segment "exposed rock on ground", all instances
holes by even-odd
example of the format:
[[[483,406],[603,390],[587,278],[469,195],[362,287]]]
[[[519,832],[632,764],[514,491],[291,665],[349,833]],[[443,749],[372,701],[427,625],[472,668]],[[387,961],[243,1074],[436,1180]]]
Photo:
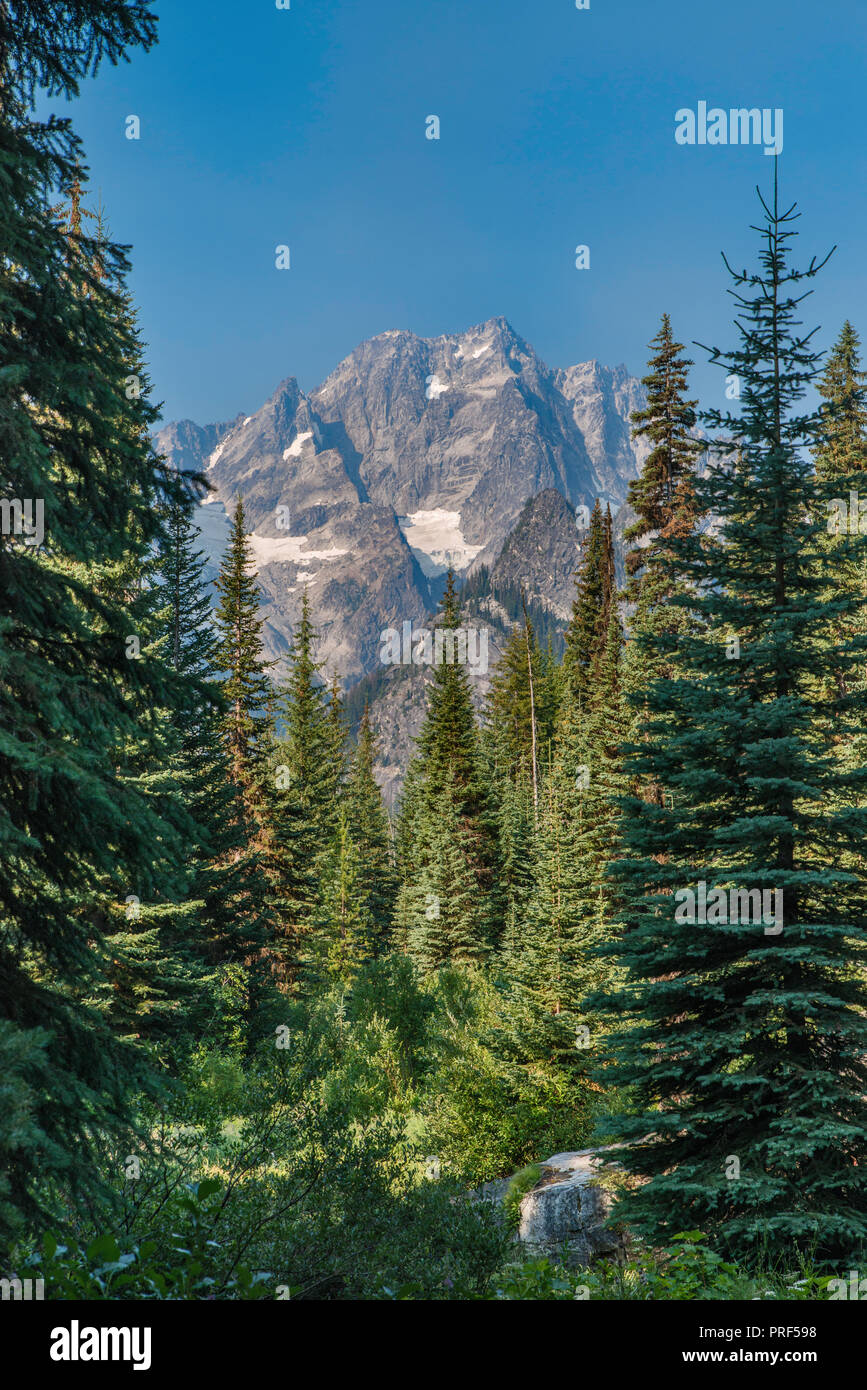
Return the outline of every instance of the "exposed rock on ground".
[[[571,1264],[585,1265],[597,1257],[616,1253],[622,1247],[622,1238],[604,1225],[611,1209],[611,1199],[606,1190],[595,1182],[602,1149],[588,1150],[556,1154],[542,1164],[542,1177],[534,1188],[525,1195],[520,1204],[520,1224],[517,1237],[534,1255],[559,1255],[566,1246]]]

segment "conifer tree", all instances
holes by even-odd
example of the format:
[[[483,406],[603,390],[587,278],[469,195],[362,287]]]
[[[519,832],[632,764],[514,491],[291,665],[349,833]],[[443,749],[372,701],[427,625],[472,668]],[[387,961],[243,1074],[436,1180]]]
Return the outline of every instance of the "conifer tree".
[[[503,925],[501,945],[502,963],[506,974],[512,974],[515,957],[521,951],[525,921],[533,899],[535,886],[534,868],[535,842],[541,809],[528,778],[524,776],[515,778],[504,777],[498,784],[498,835],[500,868],[499,881],[503,910]],[[544,806],[544,780],[543,776],[541,799]]]
[[[364,884],[365,866],[359,847],[350,830],[346,807],[341,805],[338,810],[337,832],[322,864],[322,884],[319,901],[313,912],[313,933],[309,948],[308,978],[351,986],[360,970],[374,956],[376,928]]]
[[[232,517],[229,540],[216,582],[219,598],[215,618],[218,635],[217,660],[227,712],[224,722],[224,739],[231,777],[243,800],[250,842],[256,841],[263,823],[262,788],[264,772],[264,751],[268,744],[268,721],[266,717],[271,690],[267,674],[269,664],[263,660],[261,634],[264,620],[259,616],[260,590],[251,570],[252,555],[246,531],[243,501],[239,494]]]
[[[195,836],[195,825],[188,813],[173,764],[179,747],[170,708],[158,707],[137,682],[128,682],[125,695],[131,731],[112,755],[118,778],[150,803],[166,827],[147,901],[132,892],[120,903],[108,877],[102,893],[95,895],[89,916],[100,925],[100,940],[93,939],[94,959],[99,961],[99,979],[83,996],[121,1036],[159,1041],[184,1029],[183,1014],[200,984],[180,942],[196,915],[190,898],[186,848]],[[86,563],[52,560],[125,615],[128,661],[166,662],[168,650],[159,557],[165,536],[146,548],[139,525],[130,518],[130,542],[122,555]],[[82,258],[89,266],[95,283],[112,289],[117,297],[112,311],[134,349],[127,362],[134,395],[149,394],[150,384],[136,325],[136,313],[122,279],[114,278],[103,208],[94,213],[85,206],[81,177],[77,174],[65,203],[53,209],[66,233],[70,271]],[[147,451],[148,435],[144,420],[132,413],[124,424],[130,443]],[[187,518],[191,499],[180,494],[166,499],[166,509]],[[83,229],[89,221],[95,223],[93,239],[84,239]],[[81,291],[89,297],[94,290],[86,284]]]
[[[525,616],[525,622],[515,625],[504,646],[486,698],[484,742],[487,756],[498,776],[513,779],[523,776],[536,783],[544,760],[544,751],[552,738],[556,713],[552,697],[546,657],[539,649],[531,621]]]
[[[611,606],[605,652],[599,668],[591,708],[583,711],[570,697],[563,701],[556,735],[553,763],[544,784],[541,813],[533,842],[532,889],[518,929],[512,931],[507,970],[512,983],[508,1013],[512,1024],[506,1028],[512,1059],[524,1066],[543,1065],[553,1072],[561,1072],[570,1086],[588,1085],[589,1062],[599,1047],[601,1026],[598,1006],[590,1007],[590,996],[611,979],[611,962],[599,955],[599,947],[613,935],[615,914],[612,890],[606,879],[607,866],[614,853],[618,808],[615,800],[621,791],[620,748],[623,726],[620,680],[622,632],[615,608]]]
[[[861,368],[859,336],[847,320],[827,360],[818,385],[823,401],[822,428],[813,452],[818,480],[835,496],[826,496],[827,532],[826,544],[834,557],[834,590],[844,589],[857,598],[867,598],[867,557],[858,537],[867,532],[867,375]],[[830,640],[867,632],[867,612],[861,605],[849,618],[836,617]],[[865,681],[863,667],[852,671],[837,670],[834,678],[841,694]],[[862,761],[867,750],[861,738],[843,743],[842,756]]]
[[[275,852],[281,858],[278,873],[287,977],[296,980],[305,969],[316,972],[315,953],[310,938],[317,910],[321,906],[324,880],[333,857],[339,822],[339,794],[344,773],[345,728],[337,689],[330,693],[319,676],[322,668],[315,658],[317,635],[312,622],[308,594],[303,592],[301,614],[288,650],[288,673],[280,689],[276,705],[279,733],[270,755],[269,797],[275,826]]]
[[[630,634],[623,671],[624,689],[633,706],[631,737],[639,737],[636,722],[641,717],[643,692],[651,679],[671,674],[670,657],[657,640],[664,635],[675,648],[679,635],[695,629],[696,614],[672,601],[675,594],[688,594],[685,578],[676,571],[669,540],[689,536],[699,519],[695,487],[697,461],[705,446],[695,438],[697,401],[686,397],[690,359],[684,356],[684,345],[674,339],[668,314],[663,315],[659,333],[650,346],[653,353],[643,384],[647,390],[647,408],[633,413],[633,440],[646,439],[652,446],[638,478],[630,484],[627,500],[636,513],[636,521],[623,532],[628,545],[625,563],[627,579],[624,595],[631,607]],[[641,787],[645,799],[662,802],[666,791],[657,782]]]
[[[867,373],[861,367],[860,339],[851,323],[847,320],[826,362],[817,385],[824,401],[823,427],[814,452],[817,476],[822,481],[834,481],[844,484],[851,479],[853,487],[862,484],[867,458]]]
[[[376,741],[366,704],[352,756],[345,791],[346,823],[348,833],[357,849],[364,871],[361,890],[370,923],[371,948],[374,955],[379,955],[388,948],[396,888],[389,820],[374,773],[376,757]]]
[[[402,787],[395,825],[394,847],[396,870],[396,889],[392,933],[392,948],[405,954],[413,954],[419,925],[425,918],[425,911],[428,906],[427,891],[422,884],[419,869],[422,857],[419,853],[421,820],[423,807],[424,769],[420,760],[416,757],[410,760]]]
[[[741,416],[708,412],[707,422],[739,441],[740,462],[718,462],[700,487],[700,505],[719,516],[720,533],[671,540],[675,569],[686,572],[705,630],[680,639],[674,676],[653,681],[648,691],[647,740],[630,756],[630,770],[672,790],[663,806],[627,797],[621,830],[626,852],[615,868],[626,927],[616,947],[628,979],[609,1001],[622,1022],[604,1077],[635,1087],[640,1109],[617,1127],[628,1143],[617,1152],[626,1170],[644,1179],[620,1203],[620,1216],[655,1239],[697,1226],[734,1254],[784,1255],[794,1245],[820,1259],[847,1258],[867,1237],[867,1173],[862,1156],[867,1121],[867,1001],[864,982],[867,900],[864,869],[853,856],[867,826],[857,803],[867,775],[863,767],[843,772],[832,755],[834,733],[853,736],[865,697],[842,699],[828,688],[827,673],[864,661],[863,638],[827,642],[831,619],[854,614],[859,601],[833,590],[833,560],[825,543],[825,499],[803,450],[815,441],[822,417],[797,411],[818,370],[818,357],[797,318],[803,284],[822,268],[814,260],[801,272],[788,267],[794,208],[780,212],[775,185],[773,202],[765,205],[759,267],[734,275],[739,347],[711,356],[741,380]]]
[[[563,670],[565,684],[571,698],[581,710],[592,701],[594,687],[607,642],[610,611],[615,598],[615,574],[610,507],[603,518],[598,498],[592,510],[587,538],[582,547],[581,558],[576,576],[576,590],[571,619],[566,631]]]
[[[482,758],[466,666],[452,659],[444,641],[443,660],[435,665],[429,686],[426,717],[417,742],[418,751],[408,778],[414,794],[405,814],[411,816],[412,834],[403,838],[409,852],[405,883],[400,895],[399,920],[413,954],[428,970],[449,960],[481,962],[494,943],[499,918],[496,879],[497,852],[495,819],[485,784]],[[440,607],[439,622],[447,636],[459,629],[460,610],[451,570]]]
[[[632,413],[633,440],[647,439],[652,446],[639,475],[630,485],[626,499],[636,514],[636,521],[624,531],[625,542],[645,542],[645,546],[637,545],[628,551],[626,561],[628,579],[626,597],[636,603],[649,577],[647,569],[656,548],[664,544],[669,536],[689,533],[696,515],[694,484],[695,462],[705,446],[694,437],[697,401],[685,398],[691,360],[681,355],[685,347],[674,339],[668,314],[663,314],[660,329],[650,346],[653,351],[647,375],[641,379],[647,391],[647,408]]]
[[[79,1197],[99,1192],[97,1149],[108,1136],[128,1133],[130,1095],[141,1084],[156,1088],[140,1049],[119,1043],[81,996],[99,976],[101,925],[92,908],[110,883],[114,900],[158,891],[168,866],[162,850],[173,836],[151,800],[117,775],[115,752],[137,736],[128,693],[155,709],[178,709],[187,693],[162,661],[127,659],[127,614],[88,581],[89,568],[145,557],[160,537],[162,502],[181,490],[142,441],[158,417],[146,394],[129,398],[123,386],[139,353],[114,287],[129,269],[121,249],[70,236],[44,201],[46,188],[70,188],[82,163],[81,149],[67,122],[37,119],[33,105],[37,89],[72,98],[84,77],[155,40],[155,20],[146,4],[94,0],[84,8],[34,0],[22,25],[18,8],[0,7],[0,58],[3,80],[0,127],[4,190],[0,206],[0,417],[2,424],[0,563],[0,830],[4,866],[0,881],[0,999],[23,1107],[5,1150],[4,1218],[52,1207],[58,1186],[74,1186]],[[94,270],[97,252],[110,273],[104,279]]]
[[[168,658],[175,670],[197,684],[197,697],[174,716],[173,726],[177,747],[171,766],[195,828],[188,842],[187,863],[191,873],[188,904],[194,916],[184,932],[182,947],[198,982],[198,998],[186,1004],[187,1027],[225,1027],[224,1015],[233,994],[248,1011],[262,986],[249,978],[274,929],[266,871],[267,851],[250,840],[242,790],[231,777],[228,762],[228,741],[224,735],[227,701],[218,676],[220,642],[214,623],[204,572],[206,557],[196,548],[197,530],[185,510],[175,505],[169,510],[161,567],[166,615]]]

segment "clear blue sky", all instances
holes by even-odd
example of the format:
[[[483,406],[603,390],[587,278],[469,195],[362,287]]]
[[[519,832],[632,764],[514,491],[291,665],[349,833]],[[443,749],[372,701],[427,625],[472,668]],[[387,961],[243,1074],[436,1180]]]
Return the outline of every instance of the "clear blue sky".
[[[863,0],[724,0],[592,0],[589,12],[567,0],[293,0],[287,12],[268,0],[168,0],[158,4],[159,47],[89,83],[72,111],[116,239],[133,244],[133,282],[156,391],[167,419],[186,415],[204,423],[255,409],[288,374],[310,390],[362,339],[392,327],[431,336],[503,314],[552,367],[593,357],[643,372],[648,342],[666,309],[681,340],[731,342],[722,248],[739,264],[752,255],[756,183],[770,184],[774,162],[758,147],[677,146],[674,111],[698,104],[784,108],[781,190],[800,202],[803,257],[840,245],[806,309],[828,344],[847,315],[867,338],[864,241],[867,212],[863,120],[866,8]],[[721,403],[724,374],[700,364],[692,375],[705,403]],[[274,269],[275,246],[291,246],[291,270]],[[574,247],[591,246],[590,271],[575,270]],[[141,117],[141,140],[124,138],[129,113]],[[425,139],[425,117],[440,117],[441,140]]]

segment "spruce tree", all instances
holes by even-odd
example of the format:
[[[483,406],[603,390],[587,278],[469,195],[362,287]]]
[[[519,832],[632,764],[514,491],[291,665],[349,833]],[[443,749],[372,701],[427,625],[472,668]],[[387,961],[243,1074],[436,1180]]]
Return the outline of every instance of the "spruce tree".
[[[172,770],[195,828],[187,846],[187,864],[191,874],[188,903],[192,916],[179,943],[198,982],[198,996],[184,1007],[189,1031],[225,1031],[231,1024],[233,995],[236,999],[235,1014],[257,994],[249,979],[252,963],[260,956],[274,928],[266,870],[267,849],[250,840],[242,790],[229,774],[229,742],[224,733],[228,707],[219,672],[220,639],[215,627],[204,569],[207,557],[197,547],[198,533],[186,510],[175,505],[168,513],[166,541],[159,561],[164,592],[168,658],[175,670],[196,683],[196,698],[173,716],[173,729],[177,745]]]
[[[863,1163],[867,1105],[867,998],[865,994],[865,872],[856,856],[867,822],[857,804],[867,778],[865,767],[841,770],[833,754],[835,736],[852,737],[863,715],[864,695],[842,697],[826,682],[829,673],[864,661],[864,638],[827,639],[833,621],[854,614],[860,600],[833,591],[833,558],[824,542],[826,485],[816,481],[805,451],[821,430],[821,414],[798,414],[798,405],[818,374],[818,356],[797,318],[804,285],[820,268],[815,259],[802,271],[788,268],[794,209],[779,211],[775,184],[773,203],[764,207],[759,267],[733,275],[739,346],[711,356],[741,380],[741,415],[708,412],[706,419],[739,443],[739,462],[717,462],[699,488],[699,504],[719,518],[719,532],[670,541],[675,564],[693,583],[693,596],[679,600],[696,608],[705,630],[680,639],[673,677],[655,679],[647,690],[647,739],[630,756],[630,770],[669,789],[664,806],[627,797],[620,831],[626,848],[615,877],[625,903],[623,934],[616,947],[628,979],[609,1001],[622,1024],[603,1078],[635,1087],[639,1113],[616,1126],[627,1143],[617,1153],[626,1171],[646,1180],[623,1197],[618,1214],[655,1240],[696,1226],[737,1256],[784,1255],[793,1246],[827,1260],[852,1257],[867,1237],[867,1169]],[[659,654],[671,657],[671,643],[661,636]]]
[[[268,675],[269,664],[263,659],[261,633],[264,620],[259,616],[260,590],[251,569],[252,555],[246,531],[243,501],[239,494],[232,517],[229,540],[216,583],[219,599],[215,615],[218,638],[216,658],[222,677],[222,688],[227,708],[223,736],[231,777],[243,800],[249,839],[256,839],[263,821],[262,788],[265,750],[268,745],[268,721],[266,717],[271,691]]]
[[[541,810],[533,841],[532,890],[525,903],[523,918],[511,932],[506,966],[511,987],[503,1034],[508,1040],[509,1058],[524,1067],[542,1066],[570,1088],[578,1087],[587,1095],[591,1060],[598,1055],[603,1030],[598,1005],[590,1005],[591,996],[612,979],[611,963],[598,950],[614,934],[615,901],[605,873],[615,850],[618,794],[622,791],[620,763],[623,721],[620,680],[622,633],[615,607],[609,609],[608,637],[588,710],[572,697],[564,698],[556,733],[552,766],[543,784]]]
[[[404,814],[411,816],[412,835],[402,837],[409,850],[397,916],[415,958],[429,970],[449,960],[465,963],[482,961],[490,950],[500,927],[496,878],[497,851],[495,818],[485,783],[479,737],[465,665],[449,658],[449,650],[443,643],[443,660],[435,664],[429,686],[427,712],[417,743],[418,750],[408,776],[414,795]],[[447,636],[459,628],[460,608],[451,570],[437,620]]]
[[[835,480],[842,484],[850,480],[853,486],[863,485],[867,451],[867,373],[861,367],[861,339],[848,319],[844,324],[838,339],[829,355],[817,385],[824,401],[823,426],[814,453],[817,477],[822,481]]]
[[[632,414],[633,440],[647,439],[652,446],[639,475],[628,488],[627,501],[636,513],[636,521],[624,531],[625,542],[645,542],[629,549],[626,559],[628,600],[636,602],[648,577],[647,568],[655,550],[671,536],[690,532],[696,513],[694,482],[695,463],[705,446],[695,438],[697,400],[685,398],[691,359],[682,356],[684,345],[674,339],[668,314],[663,314],[659,332],[650,345],[653,354],[648,363],[649,373],[641,380],[647,392],[647,407]]]
[[[370,936],[373,955],[379,955],[388,948],[392,922],[396,884],[389,820],[374,773],[376,757],[376,739],[371,725],[369,707],[365,705],[356,745],[351,758],[345,793],[346,821],[348,833],[357,849],[364,872],[361,888],[365,907],[371,925]]]
[[[817,477],[835,496],[825,498],[828,534],[825,542],[834,556],[834,586],[837,591],[844,589],[858,598],[867,598],[867,558],[859,538],[867,529],[867,374],[861,368],[859,337],[848,320],[827,359],[818,385],[822,400],[822,428],[813,451]],[[862,605],[849,618],[836,617],[831,635],[832,640],[867,632],[867,613]],[[865,681],[863,668],[853,671],[838,670],[833,678],[841,694]],[[841,755],[863,761],[867,749],[861,739],[842,742]]]
[[[695,489],[697,461],[705,446],[695,438],[697,401],[686,397],[690,359],[683,355],[684,345],[674,339],[668,314],[663,315],[659,334],[650,345],[653,354],[643,384],[647,390],[647,407],[632,414],[633,440],[646,439],[652,446],[638,478],[631,483],[626,499],[636,514],[636,521],[623,532],[628,547],[625,559],[627,579],[624,596],[631,608],[630,635],[623,672],[624,688],[633,704],[636,718],[640,718],[641,696],[650,679],[671,674],[670,656],[661,652],[658,639],[665,634],[675,648],[679,634],[689,632],[697,620],[688,608],[672,602],[674,595],[687,593],[685,577],[677,572],[669,540],[689,536],[700,520]],[[646,799],[659,801],[665,793],[658,784],[647,784],[641,790]],[[632,737],[639,737],[633,718]]]
[[[140,352],[115,288],[129,267],[121,248],[70,236],[45,202],[46,188],[71,188],[82,164],[82,151],[67,121],[35,117],[36,91],[73,98],[83,78],[155,40],[155,19],[145,4],[95,0],[82,9],[34,0],[22,24],[19,7],[0,7],[0,155],[5,173],[0,215],[0,416],[2,427],[0,577],[0,825],[4,870],[0,880],[0,999],[23,1107],[6,1148],[4,1217],[55,1209],[56,1190],[73,1186],[79,1198],[99,1192],[97,1150],[108,1136],[128,1134],[131,1095],[140,1084],[156,1088],[141,1049],[121,1043],[80,997],[99,978],[101,923],[93,908],[109,886],[114,902],[159,891],[167,868],[162,849],[173,836],[152,800],[118,775],[114,754],[138,736],[129,695],[155,709],[179,709],[188,694],[163,661],[127,659],[128,616],[114,598],[101,595],[87,577],[91,568],[143,559],[160,539],[163,502],[184,489],[160,467],[145,439],[158,415],[145,394],[129,397],[124,385]],[[18,515],[18,503],[33,522],[29,535]],[[97,257],[110,274],[96,273]]]
[[[615,597],[615,574],[610,507],[603,518],[598,498],[591,514],[588,534],[583,546],[578,570],[575,577],[576,589],[571,619],[566,631],[563,664],[564,682],[572,699],[581,710],[590,703],[608,638],[609,616]]]
[[[314,659],[317,635],[312,622],[308,594],[303,592],[301,614],[288,649],[288,673],[279,690],[276,705],[279,732],[270,756],[269,795],[275,829],[275,849],[281,859],[278,875],[287,977],[295,982],[308,966],[315,975],[319,956],[310,938],[322,900],[324,881],[332,864],[339,823],[339,792],[343,778],[345,730],[337,690],[328,691],[320,676],[322,666]]]

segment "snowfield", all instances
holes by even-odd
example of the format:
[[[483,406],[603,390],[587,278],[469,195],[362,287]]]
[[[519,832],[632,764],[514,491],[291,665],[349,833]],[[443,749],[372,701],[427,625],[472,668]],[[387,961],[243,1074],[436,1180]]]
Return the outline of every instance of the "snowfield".
[[[291,562],[296,564],[312,560],[327,561],[347,553],[346,549],[333,547],[326,550],[308,550],[304,549],[308,542],[307,536],[294,536],[277,538],[265,537],[252,533],[248,538],[253,552],[255,569],[269,564]]]
[[[283,451],[283,459],[287,460],[291,457],[300,457],[304,443],[313,437],[313,431],[307,431],[299,434],[289,447]]]
[[[304,548],[308,543],[308,536],[264,537],[253,533],[248,536],[253,556],[253,568],[257,570],[265,565],[290,562],[296,564],[317,560],[326,562],[347,553],[345,549],[310,550]],[[193,520],[199,531],[198,547],[206,554],[208,576],[213,577],[217,572],[229,540],[230,522],[223,503],[214,498],[194,508]],[[298,579],[304,581],[315,578],[314,572],[306,571],[299,572]]]
[[[464,539],[460,526],[460,512],[442,509],[422,510],[396,519],[401,530],[426,577],[434,577],[445,573],[450,566],[456,571],[465,570],[484,546],[468,544]]]

